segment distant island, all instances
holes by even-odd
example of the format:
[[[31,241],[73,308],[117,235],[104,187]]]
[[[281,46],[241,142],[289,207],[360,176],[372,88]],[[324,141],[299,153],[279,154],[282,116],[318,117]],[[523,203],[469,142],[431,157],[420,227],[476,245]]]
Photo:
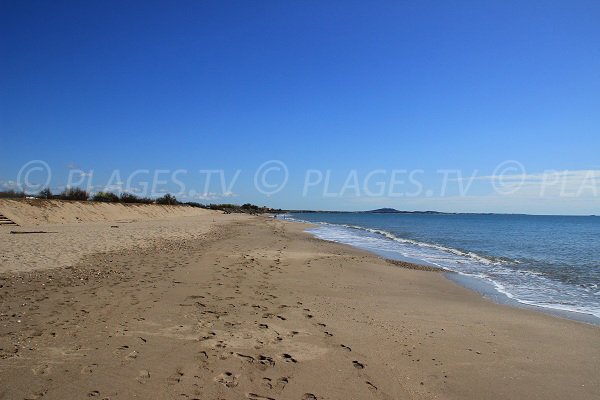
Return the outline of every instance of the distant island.
[[[281,210],[281,212],[294,213],[315,213],[350,214],[440,214],[444,215],[449,214],[458,214],[456,213],[451,213],[435,211],[405,211],[399,210],[392,208],[382,208],[373,210],[365,211],[345,211],[323,210]]]
[[[364,211],[367,213],[399,213],[402,211],[392,208],[381,208],[377,209],[368,211]]]
[[[447,213],[436,211],[403,211],[392,208],[380,208],[378,209],[368,211],[364,211],[361,213],[383,214],[437,214],[449,214]]]

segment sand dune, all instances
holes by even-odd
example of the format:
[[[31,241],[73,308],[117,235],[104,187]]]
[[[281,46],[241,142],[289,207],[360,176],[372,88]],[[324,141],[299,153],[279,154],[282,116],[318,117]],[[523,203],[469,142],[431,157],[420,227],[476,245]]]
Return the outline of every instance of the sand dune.
[[[115,221],[122,220],[145,220],[181,216],[205,215],[211,211],[198,208],[183,206],[175,206],[148,204],[131,204],[96,202],[89,202],[31,199],[0,199],[0,213],[22,226],[28,226],[44,224],[61,224],[85,222]]]
[[[139,249],[151,246],[157,241],[197,238],[207,232],[214,218],[220,212],[182,206],[140,205],[128,205],[109,203],[32,200],[0,200],[0,212],[21,226],[7,225],[0,225],[0,272],[33,270],[65,267],[74,264],[87,255],[124,249]],[[25,234],[11,234],[10,232],[42,232]]]

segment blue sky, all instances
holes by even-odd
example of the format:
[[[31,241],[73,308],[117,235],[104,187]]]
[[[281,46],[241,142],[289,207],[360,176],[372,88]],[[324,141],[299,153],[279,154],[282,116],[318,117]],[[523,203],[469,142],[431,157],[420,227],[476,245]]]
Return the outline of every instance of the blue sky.
[[[187,170],[178,176],[185,189],[179,197],[199,201],[253,202],[277,207],[357,210],[387,206],[403,209],[435,209],[449,211],[600,214],[600,128],[600,3],[596,1],[425,1],[333,2],[301,1],[221,2],[197,1],[155,2],[3,1],[0,7],[0,133],[4,150],[0,162],[0,182],[5,189],[17,184],[20,169],[30,160],[44,160],[52,169],[51,186],[58,190],[77,174],[93,191],[106,186],[119,189],[134,171],[145,168],[153,178],[157,170],[169,170],[167,183],[158,185],[159,192],[180,190],[172,178],[173,170]],[[281,160],[289,171],[285,187],[269,196],[257,189],[254,179],[258,166],[270,160]],[[527,189],[510,193],[493,190],[498,165],[512,159],[525,168],[510,178],[528,182]],[[424,171],[412,175],[421,185],[389,185],[393,171]],[[330,171],[329,190],[324,189],[324,179],[305,190],[308,170]],[[216,175],[209,185],[200,170],[222,170],[226,185]],[[283,171],[272,170],[263,182],[274,185],[283,180]],[[383,195],[364,194],[378,180],[387,187]],[[455,184],[466,176],[475,177],[466,194]],[[354,170],[361,190],[342,190],[345,183],[354,182]],[[463,175],[445,181],[443,170],[457,170]],[[575,175],[583,180],[565,182],[553,178]]]

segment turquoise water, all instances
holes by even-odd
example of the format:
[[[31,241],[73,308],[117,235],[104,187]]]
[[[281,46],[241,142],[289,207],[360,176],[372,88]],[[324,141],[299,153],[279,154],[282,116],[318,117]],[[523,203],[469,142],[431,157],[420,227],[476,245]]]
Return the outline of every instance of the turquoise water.
[[[520,303],[593,315],[600,318],[600,217],[460,214],[380,214],[358,213],[297,213],[285,215],[281,218],[319,223],[317,227],[309,230],[316,236],[323,239],[347,244],[393,257],[432,264],[452,271],[486,280],[492,284],[497,291]]]

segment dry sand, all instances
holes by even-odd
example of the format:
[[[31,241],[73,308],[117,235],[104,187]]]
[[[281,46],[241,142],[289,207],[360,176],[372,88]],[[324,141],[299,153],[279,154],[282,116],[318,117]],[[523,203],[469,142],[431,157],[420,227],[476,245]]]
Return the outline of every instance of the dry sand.
[[[154,220],[162,218],[207,215],[210,211],[194,207],[147,204],[132,204],[85,201],[87,202],[54,200],[26,199],[0,199],[0,213],[20,225],[33,226],[48,224],[62,224],[90,222],[124,221],[128,222],[135,221]]]
[[[0,399],[131,399],[378,399],[597,399],[600,392],[600,328],[529,311],[494,304],[448,281],[442,274],[402,268],[355,249],[315,239],[302,232],[304,226],[266,218],[206,212],[202,215],[130,223],[127,228],[110,228],[110,222],[51,226],[58,234],[9,235],[6,227],[0,228],[3,256],[0,268],[11,271],[0,275]],[[95,243],[79,258],[38,264],[25,260],[26,267],[20,269],[12,254],[22,259],[37,241],[44,240],[49,255],[72,250],[71,240],[80,235]],[[103,247],[114,233],[123,247]],[[149,235],[143,244],[126,236]],[[47,257],[41,245],[34,259]],[[4,243],[8,237],[15,241],[8,248]]]
[[[143,248],[153,245],[157,240],[194,239],[207,232],[214,218],[217,213],[199,208],[174,206],[62,201],[50,200],[14,200],[0,199],[0,212],[21,226],[0,226],[0,272],[33,270],[62,267],[72,265],[86,255],[123,249]],[[201,215],[205,218],[189,218]],[[10,234],[11,230],[22,234]]]

